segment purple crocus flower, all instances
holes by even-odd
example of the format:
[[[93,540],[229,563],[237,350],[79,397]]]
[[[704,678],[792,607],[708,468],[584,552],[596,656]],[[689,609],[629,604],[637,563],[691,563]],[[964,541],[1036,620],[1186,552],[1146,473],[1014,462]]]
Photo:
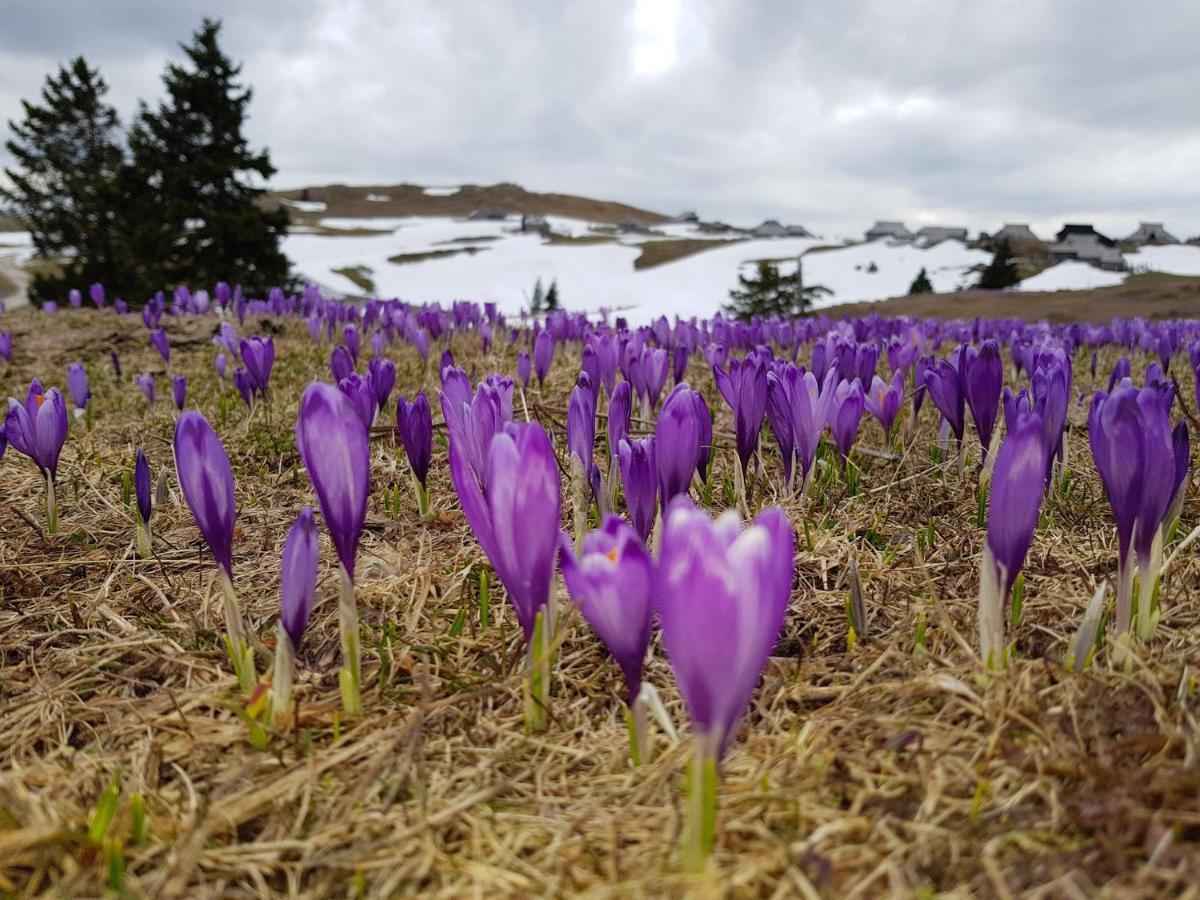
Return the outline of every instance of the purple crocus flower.
[[[170,352],[170,347],[169,340],[165,332],[161,329],[156,329],[150,332],[150,341],[153,346],[159,353],[165,363],[169,362]]]
[[[77,289],[69,289],[68,298],[69,306],[74,309],[82,308],[82,293]]]
[[[134,491],[138,510],[140,518],[143,523],[149,523],[152,513],[152,497],[153,481],[149,465],[142,448],[138,448],[135,461],[134,472]]]
[[[775,506],[764,511],[743,531],[736,513],[728,512],[715,521],[685,498],[678,500],[666,511],[660,561],[656,569],[655,594],[667,656],[690,715],[697,738],[710,758],[721,757],[779,638],[792,586],[794,541],[788,517]]]
[[[98,282],[90,285],[89,290],[89,295],[92,301],[97,308],[104,308],[106,304],[106,295],[104,286]]]
[[[533,359],[535,371],[539,382],[539,387],[543,384],[552,364],[555,350],[555,341],[553,335],[547,330],[542,330],[537,336],[534,342]]]
[[[657,495],[655,441],[654,435],[638,440],[621,439],[618,449],[618,456],[626,504],[633,526],[643,540],[649,539],[654,523]]]
[[[965,399],[960,371],[948,360],[942,359],[933,368],[925,372],[924,379],[929,395],[949,426],[961,448],[965,424]]]
[[[1004,668],[1006,651],[1005,628],[1009,599],[1013,585],[1023,565],[1038,519],[1043,494],[1042,482],[1048,454],[1042,424],[1036,414],[1028,414],[1021,417],[1015,428],[1007,434],[996,456],[989,500],[987,537],[981,572],[979,627],[981,657],[986,668]]]
[[[549,603],[555,553],[558,543],[561,502],[561,491],[557,462],[548,436],[538,423],[509,423],[492,437],[487,448],[486,488],[482,490],[470,467],[460,442],[450,441],[451,474],[468,523],[504,585],[522,628],[527,645],[533,637],[537,614]]]
[[[312,509],[305,505],[289,531],[283,548],[280,574],[281,584],[281,612],[280,623],[294,647],[299,646],[308,623],[314,603],[318,564],[318,536]]]
[[[110,351],[110,360],[116,377],[120,378],[122,374],[122,370],[119,357],[115,351]]]
[[[653,349],[645,348],[642,353],[641,362],[642,373],[645,386],[647,399],[652,410],[656,408],[663,389],[667,381],[669,360],[665,349],[659,348]]]
[[[0,332],[0,357],[7,363],[11,363],[13,345],[12,340],[12,335],[11,331]]]
[[[655,431],[655,453],[657,478],[661,505],[665,509],[674,498],[687,492],[697,467],[701,441],[701,426],[693,391],[685,381],[671,390],[658,415]]]
[[[135,382],[142,391],[148,403],[153,405],[155,398],[155,379],[152,373],[147,372],[135,375]]]
[[[532,362],[528,351],[521,351],[518,357],[517,365],[518,377],[521,383],[522,390],[527,390],[532,371]]]
[[[365,521],[369,488],[370,460],[369,437],[361,416],[342,391],[327,383],[313,382],[308,385],[301,400],[295,431],[296,444],[318,498],[320,507],[342,566],[352,582],[354,575],[356,553]]]
[[[67,366],[67,380],[69,392],[75,409],[81,414],[87,409],[91,394],[88,377],[85,367],[80,363],[72,363]]]
[[[375,396],[377,410],[382,410],[386,408],[397,377],[395,364],[392,360],[376,356],[370,362],[368,368],[369,379]]]
[[[223,381],[225,377],[228,365],[228,357],[223,353],[218,353],[215,358],[214,365],[219,378]]]
[[[68,423],[66,403],[60,391],[56,387],[45,390],[39,380],[35,379],[30,384],[24,405],[9,397],[9,406],[4,425],[7,439],[14,449],[32,459],[48,481],[53,481],[56,475],[59,457],[67,435]]]
[[[423,391],[410,403],[403,396],[399,397],[397,406],[396,433],[404,448],[409,462],[419,483],[425,486],[431,461],[433,428],[431,410]]]
[[[873,378],[870,391],[866,393],[864,398],[866,411],[878,421],[884,430],[885,436],[890,437],[903,398],[904,373],[901,369],[893,373],[890,384],[886,384],[877,374]]]
[[[865,406],[865,399],[861,383],[857,377],[851,382],[843,381],[836,388],[830,412],[830,429],[841,458],[843,471],[845,470],[850,452],[857,434]]]
[[[751,458],[757,449],[761,428],[767,405],[767,365],[757,353],[750,353],[742,360],[729,360],[728,373],[714,366],[713,373],[717,386],[726,402],[734,413],[736,446],[743,476],[746,472]]]
[[[616,460],[620,443],[629,433],[631,417],[631,404],[632,396],[630,384],[625,380],[616,385],[610,394],[606,422],[606,431],[610,460]]]
[[[602,527],[584,536],[579,559],[574,558],[567,535],[562,535],[560,547],[560,566],[568,592],[584,617],[618,664],[625,678],[627,704],[633,706],[641,687],[643,666],[650,635],[652,618],[651,589],[654,567],[649,554],[636,533],[621,518],[610,515],[605,518]]]
[[[512,401],[513,385],[511,380],[493,373],[478,385],[473,396],[469,379],[461,369],[450,367],[443,371],[442,391],[440,401],[451,448],[458,444],[481,489],[486,488],[487,468],[487,450],[494,435],[513,419]]]
[[[232,378],[233,385],[248,407],[253,406],[254,390],[254,386],[253,379],[249,372],[243,368],[239,367],[234,372]]]
[[[344,343],[356,366],[360,353],[360,336],[355,326],[351,324],[347,324],[343,330],[343,337]]]
[[[972,346],[967,346],[961,359],[963,393],[975,423],[985,459],[990,446],[1003,384],[1003,364],[997,342],[990,339],[982,342],[978,350]]]
[[[253,336],[240,342],[240,353],[247,372],[250,377],[253,389],[264,397],[267,393],[270,377],[275,357],[275,350],[272,337]]]
[[[348,350],[343,345],[338,345],[333,349],[330,360],[330,365],[334,380],[337,384],[355,372],[355,363]]]
[[[185,405],[188,385],[187,377],[180,375],[173,376],[173,399],[177,410],[182,411]]]
[[[369,378],[354,373],[338,382],[338,389],[351,401],[354,408],[361,419],[365,428],[369,430],[374,423],[376,412],[376,404],[375,393]]]
[[[173,450],[178,483],[195,521],[215,560],[228,578],[232,581],[232,547],[236,511],[233,474],[223,445],[203,415],[190,410],[181,414],[176,423]]]
[[[590,472],[593,460],[595,433],[595,395],[592,389],[592,383],[586,372],[582,372],[569,398],[567,420],[567,444],[569,454],[579,462],[584,473]]]
[[[1111,393],[1114,387],[1123,380],[1131,377],[1131,364],[1127,356],[1119,358],[1110,375],[1106,391]]]

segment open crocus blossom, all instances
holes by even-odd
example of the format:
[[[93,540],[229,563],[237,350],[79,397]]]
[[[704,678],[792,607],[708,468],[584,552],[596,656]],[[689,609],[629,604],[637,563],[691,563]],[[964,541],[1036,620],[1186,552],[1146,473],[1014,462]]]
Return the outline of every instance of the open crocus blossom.
[[[992,436],[997,416],[1003,381],[1003,364],[997,342],[990,339],[982,342],[978,350],[972,346],[967,346],[961,357],[963,395],[972,415],[979,436],[985,463],[991,444]]]
[[[176,422],[173,448],[177,480],[197,526],[214,557],[223,591],[227,650],[241,687],[248,692],[256,682],[253,654],[232,582],[232,545],[236,512],[233,474],[223,445],[203,415],[195,411],[182,413]]]
[[[529,680],[526,724],[531,731],[545,728],[545,701],[549,690],[550,646],[555,624],[551,593],[554,559],[559,537],[561,490],[557,462],[549,438],[539,423],[508,424],[491,438],[486,455],[486,487],[482,488],[472,471],[461,442],[450,441],[451,474],[468,523],[503,584],[520,623],[527,646]]]
[[[636,766],[646,755],[646,713],[644,703],[639,702],[644,661],[650,637],[652,617],[651,590],[653,563],[642,541],[629,525],[617,516],[606,516],[601,528],[586,534],[577,560],[572,552],[569,539],[563,535],[560,551],[560,566],[568,592],[582,614],[618,664],[625,679],[627,704],[630,712],[631,755]]]
[[[423,516],[429,512],[427,478],[432,456],[433,425],[431,410],[423,392],[410,402],[400,395],[397,405],[396,433],[403,446],[413,474],[418,501],[419,513]]]
[[[344,708],[351,715],[362,715],[359,629],[354,587],[355,559],[365,519],[369,488],[370,452],[368,430],[352,403],[337,387],[321,382],[312,382],[306,389],[301,401],[295,431],[296,444],[318,498],[320,508],[340,560],[340,588],[339,621],[343,666],[339,676]]]
[[[864,398],[866,411],[879,422],[884,431],[886,438],[890,439],[903,397],[904,371],[898,370],[893,373],[890,384],[886,384],[877,374],[873,377],[870,390],[866,393]]]
[[[980,653],[985,669],[1003,669],[1007,660],[1005,633],[1006,612],[1013,585],[1023,565],[1038,518],[1043,494],[1043,479],[1048,452],[1040,419],[1036,414],[1030,413],[1021,417],[1002,443],[996,457],[989,502],[987,537],[982,557],[979,602]]]
[[[239,347],[244,366],[250,377],[252,389],[265,399],[268,395],[269,383],[275,357],[275,349],[272,337],[253,336],[240,342]]]
[[[68,419],[65,399],[57,388],[44,389],[40,381],[34,379],[30,384],[24,405],[10,398],[4,425],[7,441],[18,451],[31,458],[39,468],[46,485],[47,531],[52,534],[58,531],[58,518],[56,492],[56,480],[59,457],[68,432]]]
[[[151,556],[150,521],[153,508],[152,497],[153,484],[151,472],[143,450],[138,447],[134,469],[134,490],[138,517],[136,537],[138,552],[141,557],[146,558]]]
[[[778,639],[788,605],[793,577],[794,538],[786,515],[775,506],[764,511],[743,531],[737,514],[729,511],[715,521],[685,498],[675,501],[665,514],[661,553],[655,576],[655,594],[667,656],[693,725],[695,754],[692,765],[684,855],[687,869],[702,869],[711,849],[717,765],[748,706],[753,690]]]
[[[294,678],[295,654],[308,623],[314,603],[318,563],[318,537],[312,509],[306,506],[302,510],[289,531],[283,548],[280,573],[281,610],[274,661],[274,672],[272,680],[272,708],[276,722],[286,721]]]

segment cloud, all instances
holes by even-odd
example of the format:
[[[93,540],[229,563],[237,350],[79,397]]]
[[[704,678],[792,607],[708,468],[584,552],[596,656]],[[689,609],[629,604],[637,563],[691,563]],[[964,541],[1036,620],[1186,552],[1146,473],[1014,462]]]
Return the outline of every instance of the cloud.
[[[517,181],[530,187],[609,197],[669,212],[689,208],[742,223],[774,216],[836,234],[859,233],[877,216],[993,229],[1005,220],[1030,221],[1047,230],[1065,218],[1086,218],[1120,233],[1142,218],[1165,221],[1188,235],[1200,231],[1200,213],[1188,188],[1200,175],[1200,129],[1189,114],[1200,65],[1191,37],[1200,31],[1200,6],[1180,4],[1152,12],[1108,0],[1061,0],[1015,7],[1010,3],[864,0],[853,5],[692,0],[444,2],[400,0],[278,0],[147,3],[6,0],[0,42],[0,120],[12,119],[56,63],[80,52],[101,68],[126,119],[140,97],[157,97],[161,67],[205,14],[224,18],[226,45],[256,90],[248,131],[255,143],[269,145],[279,172],[275,183]]]

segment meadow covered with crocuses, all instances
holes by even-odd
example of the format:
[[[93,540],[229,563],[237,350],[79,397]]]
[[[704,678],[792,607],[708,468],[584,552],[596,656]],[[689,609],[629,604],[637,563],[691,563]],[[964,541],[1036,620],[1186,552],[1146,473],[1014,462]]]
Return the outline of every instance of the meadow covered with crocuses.
[[[311,289],[253,299],[222,283],[208,291],[180,289],[132,311],[97,285],[39,309],[0,314],[0,385],[9,398],[0,456],[0,892],[13,895],[246,896],[562,895],[899,896],[1168,896],[1200,881],[1200,509],[1195,488],[1200,322],[1126,319],[1094,324],[816,317],[788,321],[676,320],[629,328],[618,314],[507,318],[489,304],[339,303]]]

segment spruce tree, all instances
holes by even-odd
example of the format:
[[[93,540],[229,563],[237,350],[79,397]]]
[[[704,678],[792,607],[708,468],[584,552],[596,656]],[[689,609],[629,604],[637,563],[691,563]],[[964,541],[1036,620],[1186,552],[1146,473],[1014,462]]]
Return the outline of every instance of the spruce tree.
[[[13,136],[5,143],[17,166],[4,170],[12,186],[0,188],[0,198],[28,226],[37,255],[58,264],[35,274],[29,291],[34,299],[59,299],[68,287],[85,287],[96,280],[119,290],[125,278],[124,257],[118,242],[117,188],[123,163],[117,112],[104,101],[109,87],[99,73],[80,56],[47,77],[39,102],[22,101],[24,121],[8,123]]]
[[[934,289],[924,267],[923,266],[910,286],[909,294],[929,293],[933,293]]]
[[[725,312],[742,321],[774,316],[785,317],[805,316],[809,311],[814,297],[830,292],[823,286],[807,286],[803,285],[802,266],[798,260],[794,274],[784,276],[776,263],[764,260],[759,262],[753,275],[739,274],[739,288],[730,291],[730,303],[724,307]]]
[[[130,222],[137,258],[141,262],[140,297],[179,284],[207,287],[221,280],[241,284],[248,293],[259,294],[288,281],[288,262],[278,246],[288,223],[286,211],[261,209],[259,202],[266,190],[260,185],[275,172],[267,150],[252,150],[243,132],[252,91],[238,80],[241,70],[218,45],[220,23],[206,18],[189,45],[182,46],[186,64],[169,63],[163,76],[166,98],[153,110],[143,103],[129,137],[132,164],[127,184]]]
[[[556,278],[551,284],[545,295],[545,311],[556,311],[560,309],[560,304]]]
[[[545,309],[545,294],[541,279],[537,278],[530,301],[530,312],[535,315],[540,314]]]
[[[1021,280],[1015,259],[1012,254],[1008,239],[1002,239],[995,244],[993,251],[993,259],[984,270],[979,281],[978,287],[984,289],[1003,289],[1016,285]]]

